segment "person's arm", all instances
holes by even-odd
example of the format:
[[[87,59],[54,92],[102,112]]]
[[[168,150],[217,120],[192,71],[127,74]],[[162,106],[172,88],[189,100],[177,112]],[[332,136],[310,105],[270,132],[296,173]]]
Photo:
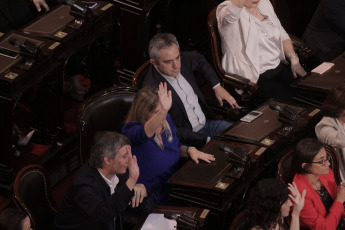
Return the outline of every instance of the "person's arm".
[[[218,5],[217,9],[216,14],[218,25],[218,26],[222,28],[233,25],[238,22],[239,19],[244,5],[245,0],[227,0]]]
[[[339,148],[345,148],[345,133],[343,129],[342,131],[342,127],[337,127],[335,122],[334,120],[334,124],[329,123],[335,118],[330,118],[326,117],[321,120],[321,122],[317,124],[315,128],[315,132],[317,136],[318,139],[323,143],[338,147]],[[330,124],[323,123],[326,122]]]
[[[49,7],[45,0],[32,0],[32,1],[36,8],[38,12],[41,12],[42,8],[43,7],[47,12],[49,9]]]
[[[157,111],[155,111],[156,113],[146,122],[144,127],[146,135],[150,138],[153,137],[158,128],[162,126],[165,121],[168,112],[171,107],[172,103],[172,98],[170,89],[168,92],[167,87],[167,83],[162,84],[162,81],[159,85],[158,95],[159,97],[159,102],[162,108]]]
[[[134,188],[139,177],[139,168],[137,163],[137,159],[136,156],[132,156],[131,149],[131,147],[129,146],[127,146],[128,162],[128,166],[129,176],[126,182],[127,187],[132,191]]]
[[[230,95],[228,91],[226,91],[220,84],[214,88],[215,94],[216,97],[221,107],[222,105],[223,107],[223,100],[225,100],[230,104],[232,108],[234,108],[238,107],[238,105],[235,99]]]
[[[299,59],[293,48],[293,45],[290,39],[287,39],[283,41],[283,46],[284,52],[286,57],[290,60],[291,68],[294,78],[297,78],[297,75],[304,77],[307,73],[303,68],[299,62]]]
[[[208,137],[207,135],[195,132],[187,128],[179,127],[175,126],[177,135],[179,139],[182,144],[191,145],[192,145],[199,148],[203,147],[207,142],[209,138]]]
[[[188,146],[184,146],[184,145],[180,147],[180,152],[182,156],[189,157],[197,164],[199,163],[199,159],[204,161],[208,163],[211,163],[211,161],[215,161],[215,159],[214,155],[208,154],[198,150],[194,147]]]
[[[243,8],[244,6],[245,0],[229,0],[233,5],[239,8]]]
[[[233,108],[238,106],[237,102],[236,101],[220,84],[220,82],[217,75],[213,69],[207,61],[204,56],[197,52],[184,52],[183,54],[182,61],[186,61],[186,62],[190,63],[191,69],[192,72],[196,71],[197,72],[204,78],[213,89],[215,91],[215,95],[220,105],[223,106],[223,101],[221,100],[226,100]]]

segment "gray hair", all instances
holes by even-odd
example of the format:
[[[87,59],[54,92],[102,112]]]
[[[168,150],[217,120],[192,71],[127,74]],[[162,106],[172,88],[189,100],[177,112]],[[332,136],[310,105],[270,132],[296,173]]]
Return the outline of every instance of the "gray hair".
[[[157,62],[160,57],[159,55],[159,51],[164,48],[170,47],[174,44],[179,48],[179,44],[176,38],[173,34],[167,33],[159,33],[153,37],[150,42],[148,51],[149,51],[150,58]]]
[[[91,155],[88,162],[92,167],[97,168],[103,168],[103,165],[104,157],[108,157],[112,159],[115,158],[116,155],[120,148],[124,146],[125,145],[130,145],[130,143],[129,139],[125,136],[116,132],[113,132],[107,131],[105,132],[97,132],[94,137],[93,142],[91,149]]]

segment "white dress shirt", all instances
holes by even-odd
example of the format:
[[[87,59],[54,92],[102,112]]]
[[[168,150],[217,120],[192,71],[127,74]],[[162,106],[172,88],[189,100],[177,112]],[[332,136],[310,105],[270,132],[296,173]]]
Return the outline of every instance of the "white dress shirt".
[[[109,185],[110,189],[111,195],[115,192],[115,189],[118,183],[119,183],[119,179],[115,174],[111,179],[110,181],[108,178],[107,178],[98,170],[101,175],[108,185]]]
[[[162,74],[157,68],[157,70],[172,86],[180,98],[184,106],[189,120],[192,126],[193,132],[197,132],[204,127],[206,122],[206,118],[202,110],[198,101],[198,98],[193,89],[186,79],[183,77],[181,73],[180,73],[175,77],[168,76],[164,74]]]

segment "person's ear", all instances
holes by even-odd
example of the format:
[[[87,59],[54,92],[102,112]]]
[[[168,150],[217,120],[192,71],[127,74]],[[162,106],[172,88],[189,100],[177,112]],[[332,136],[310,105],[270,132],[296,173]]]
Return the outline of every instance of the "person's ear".
[[[309,167],[310,169],[310,164],[308,163],[302,163],[301,166],[305,172],[309,174],[310,173],[309,169],[310,171]]]
[[[150,62],[156,69],[158,64],[154,59],[150,59]]]
[[[104,164],[108,166],[109,164],[110,166],[110,158],[106,156],[103,158],[103,160]]]
[[[302,163],[301,166],[304,170],[305,169],[306,163]]]

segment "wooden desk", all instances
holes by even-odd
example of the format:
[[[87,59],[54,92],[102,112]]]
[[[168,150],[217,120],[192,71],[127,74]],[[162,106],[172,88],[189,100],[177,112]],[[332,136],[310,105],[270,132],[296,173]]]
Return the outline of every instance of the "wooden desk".
[[[248,172],[252,167],[256,167],[257,156],[258,151],[262,151],[261,146],[249,144],[211,140],[208,144],[203,147],[202,151],[215,155],[216,161],[209,164],[201,161],[198,165],[190,160],[168,180],[172,187],[172,191],[171,196],[173,201],[182,206],[192,206],[210,209],[210,229],[222,229],[223,225],[229,221],[226,216],[229,208],[235,197],[240,197],[241,192],[246,189],[246,185],[241,181],[246,180]],[[229,155],[221,149],[225,145],[236,151],[240,151],[248,156],[249,162],[245,166],[237,165],[228,160]]]
[[[229,139],[225,141],[212,140],[202,148],[202,151],[215,155],[216,161],[210,164],[201,162],[197,165],[191,161],[188,162],[170,178],[168,182],[172,185],[172,200],[182,206],[192,206],[210,209],[210,223],[213,227],[212,229],[227,229],[231,220],[245,205],[244,198],[251,185],[259,179],[266,177],[275,177],[277,164],[281,156],[289,149],[293,148],[294,144],[312,130],[313,131],[316,123],[320,120],[319,110],[313,107],[306,107],[303,105],[288,105],[293,109],[298,112],[299,116],[306,120],[305,125],[301,126],[298,130],[292,130],[278,120],[279,113],[267,107],[271,100],[256,109],[264,113],[252,123],[247,123],[239,121],[235,123],[228,129],[223,132],[220,136]],[[221,145],[226,145],[234,151],[238,151],[248,156],[249,162],[243,165],[236,164],[229,159],[229,155],[222,149]],[[277,102],[283,108],[287,103]]]
[[[0,193],[7,197],[11,196],[13,176],[13,149],[15,145],[13,138],[13,125],[16,123],[15,118],[15,108],[18,101],[23,94],[31,90],[33,95],[29,104],[32,118],[32,126],[36,131],[33,138],[42,139],[45,144],[50,144],[54,149],[61,140],[64,127],[63,108],[62,104],[63,94],[63,81],[65,62],[71,53],[79,51],[86,48],[97,36],[111,24],[113,16],[113,4],[105,2],[98,2],[98,7],[94,8],[92,12],[93,16],[91,20],[85,20],[80,24],[76,23],[75,17],[69,14],[70,10],[68,6],[60,5],[43,14],[31,23],[18,30],[7,33],[0,38],[0,46],[19,52],[19,48],[14,46],[9,43],[9,39],[13,37],[22,42],[28,40],[39,46],[42,53],[40,57],[35,59],[31,66],[24,65],[25,61],[22,55],[16,59],[12,59],[0,56],[0,123],[1,128],[0,137]],[[58,21],[56,15],[60,15]]]
[[[314,73],[310,73],[307,77],[301,78],[296,82],[292,85],[295,89],[296,87],[297,95],[296,99],[300,101],[316,107],[320,108],[323,101],[330,91],[330,90],[339,85],[345,82],[345,55],[340,55],[332,61],[335,65],[329,70],[322,74]]]

